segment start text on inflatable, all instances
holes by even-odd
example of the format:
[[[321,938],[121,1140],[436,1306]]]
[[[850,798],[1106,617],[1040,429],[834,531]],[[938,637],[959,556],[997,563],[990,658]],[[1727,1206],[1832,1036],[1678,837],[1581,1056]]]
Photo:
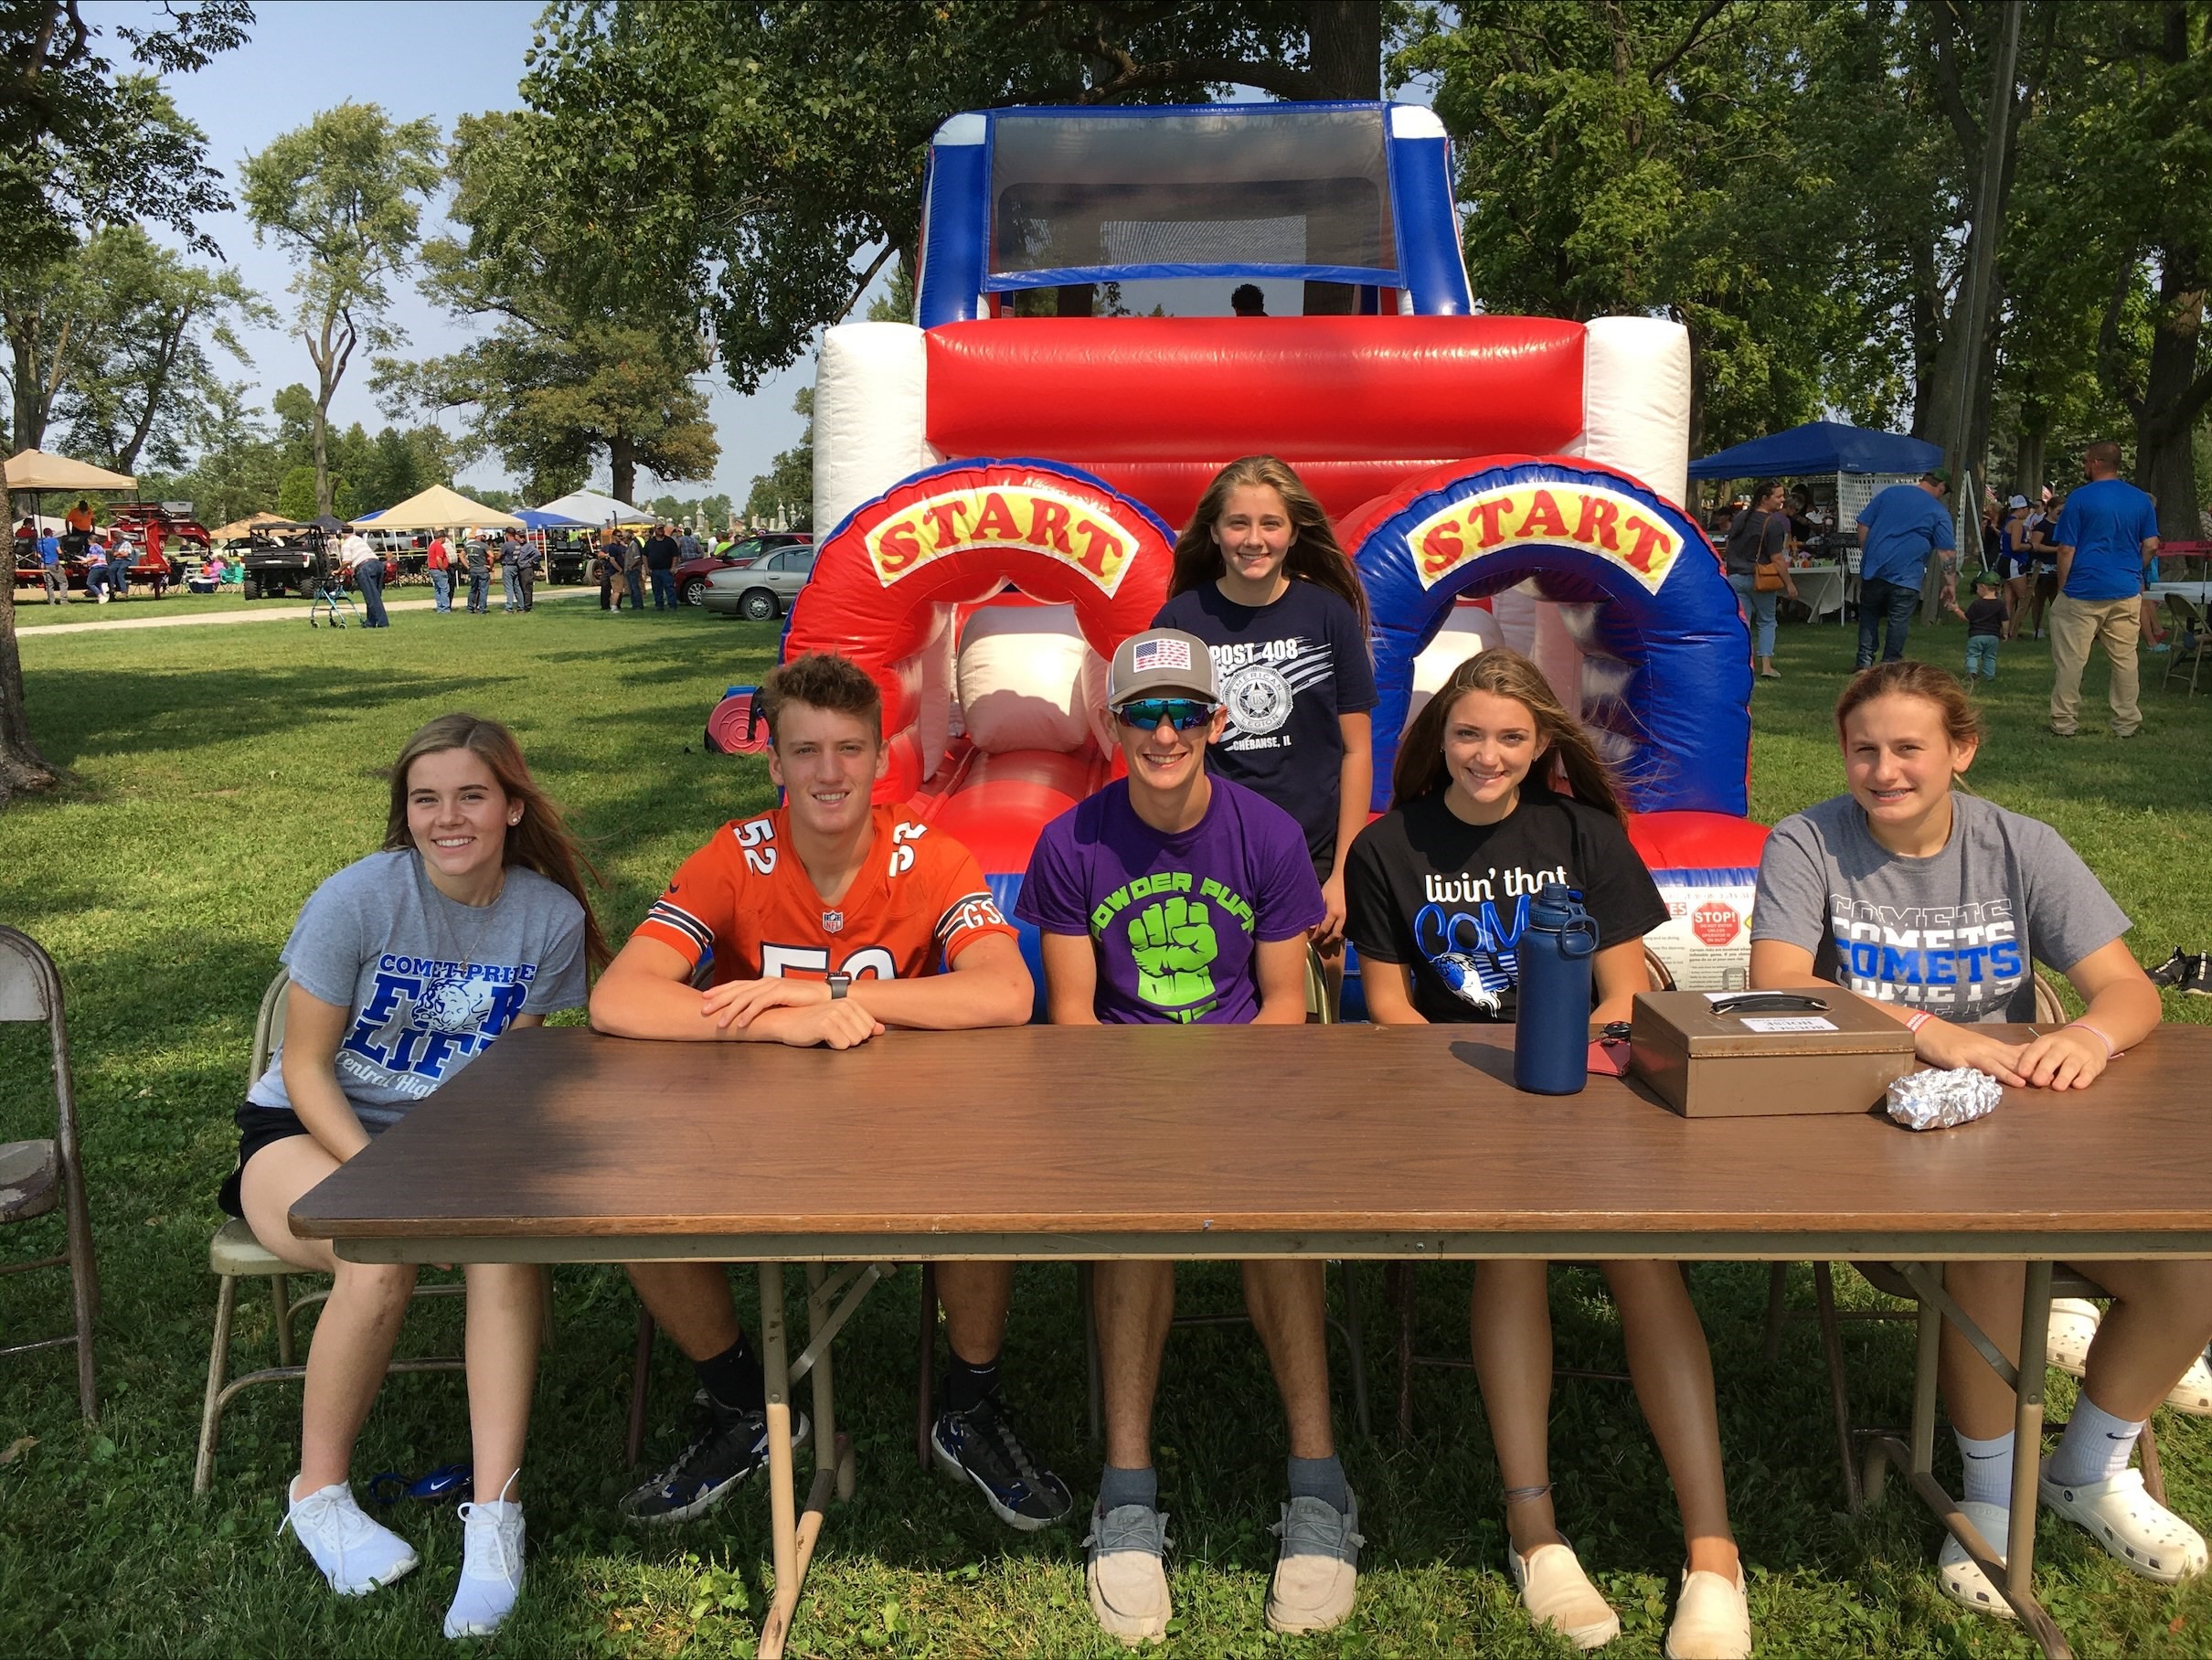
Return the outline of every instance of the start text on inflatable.
[[[865,546],[878,580],[886,588],[945,555],[979,547],[1021,548],[1064,562],[1080,572],[1108,596],[1114,595],[1137,548],[1136,536],[1096,511],[1095,505],[1040,484],[975,486],[944,492],[902,508],[867,533]]]
[[[1485,490],[1449,505],[1410,528],[1407,537],[1421,584],[1427,590],[1464,565],[1504,548],[1535,543],[1575,548],[1606,559],[1627,570],[1650,591],[1657,592],[1681,549],[1681,537],[1645,504],[1629,495],[1599,486],[1569,483],[1518,483]]]

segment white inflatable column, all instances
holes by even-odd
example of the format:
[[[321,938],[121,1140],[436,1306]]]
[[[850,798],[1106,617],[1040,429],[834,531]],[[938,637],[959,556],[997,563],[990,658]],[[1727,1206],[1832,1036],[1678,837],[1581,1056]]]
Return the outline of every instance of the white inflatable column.
[[[862,321],[828,329],[819,356],[814,404],[814,521],[817,537],[826,537],[847,515],[908,476],[943,459],[926,440],[926,354],[924,332],[909,324]]]

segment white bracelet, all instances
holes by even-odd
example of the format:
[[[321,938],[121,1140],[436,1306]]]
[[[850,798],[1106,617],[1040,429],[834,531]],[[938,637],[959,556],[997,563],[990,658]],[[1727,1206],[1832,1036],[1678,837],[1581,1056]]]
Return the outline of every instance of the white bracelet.
[[[1923,1010],[1914,1014],[1909,1017],[1906,1023],[1909,1031],[1916,1034],[1923,1025],[1936,1017],[1931,1011]]]

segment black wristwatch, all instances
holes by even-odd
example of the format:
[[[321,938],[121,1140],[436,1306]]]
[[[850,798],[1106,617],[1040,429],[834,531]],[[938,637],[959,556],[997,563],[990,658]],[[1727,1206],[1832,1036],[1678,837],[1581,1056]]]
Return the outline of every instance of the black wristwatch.
[[[832,972],[825,977],[832,1001],[842,1000],[847,996],[852,981],[852,974],[843,972]]]

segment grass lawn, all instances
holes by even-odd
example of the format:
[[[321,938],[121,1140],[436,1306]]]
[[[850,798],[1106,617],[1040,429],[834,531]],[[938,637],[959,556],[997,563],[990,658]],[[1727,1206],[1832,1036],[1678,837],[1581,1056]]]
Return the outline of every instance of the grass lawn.
[[[278,1526],[299,1431],[296,1389],[250,1389],[230,1407],[210,1501],[188,1496],[215,1285],[204,1267],[256,1003],[299,906],[319,879],[374,846],[382,829],[382,766],[421,719],[460,706],[505,718],[598,850],[611,931],[625,932],[677,861],[718,822],[770,800],[763,765],[703,753],[700,729],[713,697],[768,665],[773,626],[555,605],[527,619],[402,616],[383,634],[268,626],[129,632],[36,641],[24,648],[33,729],[69,782],[58,795],[0,814],[0,915],[48,947],[66,978],[103,1287],[101,1430],[80,1425],[65,1353],[0,1360],[0,1654],[199,1655],[437,1655],[461,1538],[450,1510],[397,1513],[426,1563],[408,1582],[360,1602],[339,1602]],[[1335,1635],[1297,1642],[1269,1636],[1260,1619],[1284,1451],[1263,1356],[1244,1328],[1176,1333],[1157,1417],[1164,1506],[1174,1513],[1176,1655],[1563,1655],[1525,1624],[1505,1571],[1501,1497],[1472,1376],[1424,1369],[1416,1378],[1417,1441],[1346,1442],[1368,1541],[1358,1613]],[[633,1305],[619,1271],[564,1267],[530,1446],[530,1589],[495,1652],[516,1655],[747,1655],[767,1597],[766,1504],[757,1487],[682,1530],[637,1534],[614,1517]],[[796,1655],[1108,1655],[1083,1601],[1079,1526],[1018,1538],[914,1467],[910,1437],[915,1276],[877,1292],[839,1351],[845,1420],[860,1448],[858,1499],[833,1512],[793,1639]],[[1716,1264],[1693,1271],[1717,1362],[1732,1494],[1763,1655],[2027,1655],[2025,1638],[1943,1601],[1930,1571],[1938,1528],[1907,1498],[1856,1522],[1844,1515],[1813,1326],[1792,1324],[1778,1367],[1759,1360],[1765,1269]],[[2027,642],[2007,646],[1975,787],[2060,826],[2135,919],[2138,957],[2212,945],[2212,701],[2146,693],[2146,733],[2132,742],[2041,734],[2048,665]],[[1623,1387],[1564,1379],[1556,1392],[1554,1449],[1562,1524],[1626,1621],[1620,1655],[1655,1655],[1683,1552],[1663,1471]],[[2201,1655],[2212,1649],[2212,1587],[2169,1591],[2127,1574],[2073,1529],[2045,1522],[2038,1570],[2045,1600],[2084,1655]],[[1782,635],[1783,680],[1758,690],[1752,807],[1769,821],[1841,787],[1827,710],[1849,658],[1841,630],[1793,628]],[[1066,1268],[1023,1270],[1007,1360],[1011,1392],[1041,1448],[1088,1503],[1098,1463],[1084,1436],[1081,1336]],[[468,1454],[459,1379],[395,1377],[368,1422],[356,1474],[423,1470]],[[1866,1421],[1902,1422],[1911,1367],[1909,1325],[1847,1327],[1856,1399]],[[1554,1275],[1559,1363],[1617,1368],[1619,1331],[1590,1272]],[[0,1140],[46,1133],[42,1052],[17,1031],[0,1039]],[[2160,1415],[2168,1482],[2182,1512],[2212,1523],[2212,1426]],[[51,1272],[0,1279],[0,1343],[47,1334],[66,1315],[66,1283]],[[1466,1268],[1420,1274],[1424,1347],[1464,1350]],[[660,1347],[648,1457],[667,1457],[690,1383],[678,1356]],[[412,1313],[401,1352],[454,1352],[458,1311],[437,1303]],[[266,1298],[245,1294],[236,1340],[247,1365],[272,1352]],[[1235,1305],[1232,1272],[1185,1270],[1184,1307]],[[1383,1423],[1395,1377],[1381,1317],[1371,1313],[1367,1362]],[[10,1258],[59,1247],[53,1219],[7,1230]],[[1920,641],[1946,664],[1963,649],[1956,625]],[[2168,997],[2170,1017],[2212,1019],[2212,1000]],[[1368,1310],[1382,1307],[1380,1272],[1361,1269]]]

